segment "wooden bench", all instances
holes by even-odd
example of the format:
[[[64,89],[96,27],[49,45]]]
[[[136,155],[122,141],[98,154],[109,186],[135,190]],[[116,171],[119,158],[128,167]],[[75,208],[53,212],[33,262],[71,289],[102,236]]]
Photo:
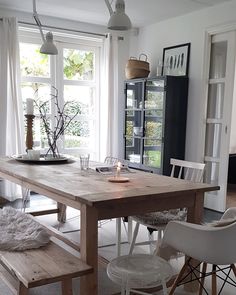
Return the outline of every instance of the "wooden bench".
[[[22,252],[16,252],[0,251],[0,264],[1,262],[0,276],[13,292],[14,294],[23,295],[29,294],[29,289],[35,287],[60,281],[63,295],[73,295],[72,286],[72,278],[79,277],[93,272],[92,267],[89,266],[67,250],[62,247],[59,240],[55,237],[51,237],[51,241],[47,246],[36,249],[26,250]]]

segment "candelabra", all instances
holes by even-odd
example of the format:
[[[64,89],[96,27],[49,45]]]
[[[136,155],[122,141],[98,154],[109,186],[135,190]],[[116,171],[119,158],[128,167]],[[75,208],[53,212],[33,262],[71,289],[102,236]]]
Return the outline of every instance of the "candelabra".
[[[35,116],[31,114],[27,114],[25,115],[26,119],[26,151],[32,149],[33,147],[33,121],[35,117]]]

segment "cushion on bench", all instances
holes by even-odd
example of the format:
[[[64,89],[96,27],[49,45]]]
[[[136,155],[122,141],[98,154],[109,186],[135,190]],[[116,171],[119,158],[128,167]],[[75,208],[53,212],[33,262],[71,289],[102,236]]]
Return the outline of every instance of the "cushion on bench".
[[[38,248],[45,245],[49,242],[50,238],[49,234],[47,233],[46,229],[37,222],[32,219],[32,217],[15,209],[11,207],[6,207],[0,210],[0,237],[1,235],[0,244],[0,250],[15,251],[22,251],[27,249]]]

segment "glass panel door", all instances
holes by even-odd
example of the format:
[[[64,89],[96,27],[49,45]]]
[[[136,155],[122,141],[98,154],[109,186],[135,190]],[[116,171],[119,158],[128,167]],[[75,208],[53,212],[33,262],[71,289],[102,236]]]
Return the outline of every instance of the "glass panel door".
[[[229,138],[228,128],[230,128],[231,111],[232,105],[233,87],[232,82],[234,75],[234,66],[232,62],[234,59],[234,43],[235,37],[233,32],[229,33],[219,34],[212,36],[210,56],[209,76],[208,85],[208,96],[207,107],[206,126],[205,149],[205,158],[206,165],[205,182],[214,184],[220,186],[220,191],[217,191],[208,193],[205,199],[205,207],[224,212],[225,208],[226,189],[228,160]]]

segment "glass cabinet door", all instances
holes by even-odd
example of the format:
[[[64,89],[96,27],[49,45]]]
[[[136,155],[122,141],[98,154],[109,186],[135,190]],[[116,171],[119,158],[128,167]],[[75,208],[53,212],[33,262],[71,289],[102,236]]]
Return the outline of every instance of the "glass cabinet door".
[[[152,80],[136,82],[127,82],[125,92],[126,96],[125,109],[125,158],[135,165],[142,165],[158,169],[155,171],[161,171],[162,167],[163,137],[163,132],[164,128],[163,124],[164,112],[164,91],[165,79],[159,79],[157,80]]]
[[[163,126],[164,116],[164,80],[156,80],[152,81],[147,81],[145,90],[144,109],[144,135],[143,158],[143,164],[152,167],[157,168],[161,168],[162,166],[163,136],[164,138],[163,130],[164,130]]]
[[[125,114],[125,155],[126,159],[133,163],[139,164],[143,162],[141,157],[142,153],[143,131],[144,133],[143,122],[143,94],[142,96],[143,88],[143,82],[134,82],[136,83],[129,82],[126,85],[125,93],[126,91]]]

